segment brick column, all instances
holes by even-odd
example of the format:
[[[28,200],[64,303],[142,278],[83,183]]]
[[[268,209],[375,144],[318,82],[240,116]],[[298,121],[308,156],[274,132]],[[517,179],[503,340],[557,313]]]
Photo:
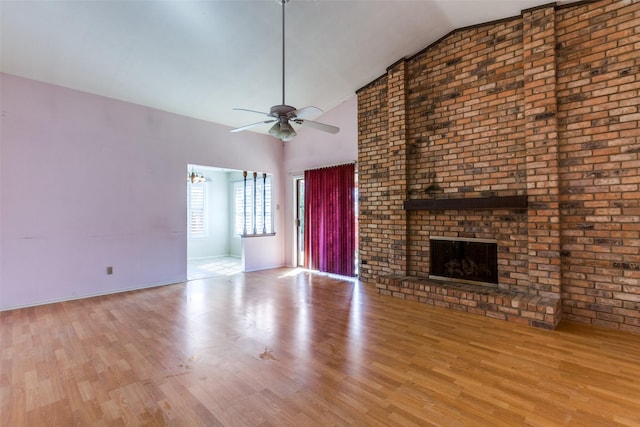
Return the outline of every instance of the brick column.
[[[523,66],[524,76],[525,132],[527,171],[527,190],[529,206],[528,218],[529,293],[545,296],[560,298],[561,288],[560,232],[559,209],[558,140],[557,124],[555,10],[552,5],[523,11]]]
[[[359,277],[366,282],[378,282],[380,275],[388,274],[388,244],[384,239],[385,216],[380,213],[381,207],[387,206],[388,202],[387,180],[388,174],[386,161],[387,157],[387,128],[388,124],[387,103],[387,89],[386,76],[383,77],[358,91],[358,147],[359,215],[358,223],[359,231],[359,252],[360,266]]]
[[[389,203],[386,208],[389,216],[388,236],[389,242],[389,262],[390,274],[403,276],[407,274],[407,213],[403,207],[403,202],[408,198],[407,185],[407,152],[406,129],[406,62],[402,60],[388,67],[387,74],[388,112],[388,141]]]

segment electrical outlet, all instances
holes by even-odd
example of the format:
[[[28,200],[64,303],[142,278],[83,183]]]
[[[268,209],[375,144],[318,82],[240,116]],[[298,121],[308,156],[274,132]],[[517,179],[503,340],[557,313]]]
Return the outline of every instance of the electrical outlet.
[[[108,266],[106,269],[106,274],[108,275],[112,275],[113,273],[113,268],[112,266]]]

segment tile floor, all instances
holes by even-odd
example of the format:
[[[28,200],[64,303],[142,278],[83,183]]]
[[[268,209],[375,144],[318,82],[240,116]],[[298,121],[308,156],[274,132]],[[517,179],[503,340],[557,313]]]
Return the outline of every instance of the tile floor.
[[[188,280],[202,279],[210,277],[231,275],[242,272],[240,257],[219,256],[221,257],[202,258],[189,260],[187,262],[187,276]]]

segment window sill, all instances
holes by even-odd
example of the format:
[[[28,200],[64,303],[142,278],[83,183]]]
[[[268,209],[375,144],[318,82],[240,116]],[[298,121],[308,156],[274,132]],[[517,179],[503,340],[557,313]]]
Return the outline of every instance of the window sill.
[[[274,236],[276,235],[275,231],[274,233],[269,233],[251,234],[240,234],[238,235],[242,238],[246,238],[265,237]]]

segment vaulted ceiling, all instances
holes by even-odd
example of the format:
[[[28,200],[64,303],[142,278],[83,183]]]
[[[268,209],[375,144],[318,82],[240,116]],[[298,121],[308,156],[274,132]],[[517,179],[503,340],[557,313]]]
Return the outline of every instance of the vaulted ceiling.
[[[12,74],[234,127],[260,120],[261,116],[232,110],[236,106],[265,112],[273,105],[281,103],[282,91],[282,15],[279,0],[222,0],[204,1],[174,0],[22,1],[0,0],[1,71]],[[545,0],[291,0],[286,6],[286,103],[298,107],[313,105],[327,111],[352,96],[356,90],[383,74],[388,66],[403,57],[414,54],[454,29],[520,14],[521,10],[549,2]]]

